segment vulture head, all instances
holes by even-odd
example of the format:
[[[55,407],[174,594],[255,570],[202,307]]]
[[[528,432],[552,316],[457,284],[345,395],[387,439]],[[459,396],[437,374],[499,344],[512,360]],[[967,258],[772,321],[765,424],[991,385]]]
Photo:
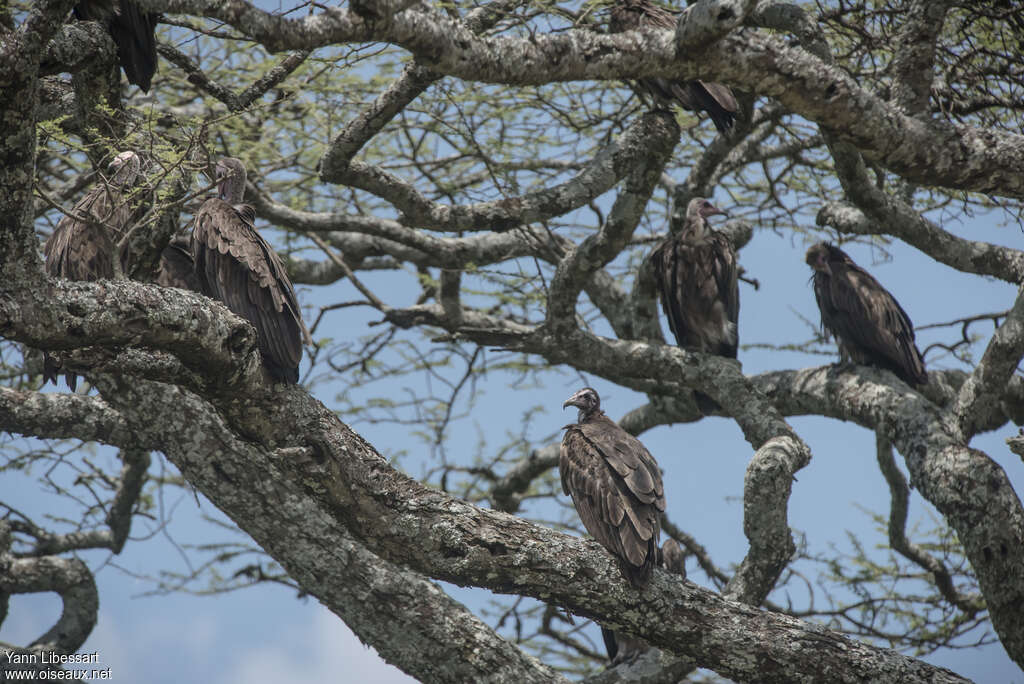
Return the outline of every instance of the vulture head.
[[[849,257],[840,249],[828,243],[821,242],[808,249],[805,258],[806,263],[816,272],[831,276],[831,271],[830,262],[836,262],[851,261]]]
[[[718,214],[726,216],[726,212],[715,207],[708,199],[700,197],[695,197],[688,202],[685,220],[684,234],[691,236],[696,239],[701,239],[706,231],[707,224],[706,219],[710,216]]]
[[[563,403],[563,409],[569,406],[576,406],[579,410],[578,422],[582,422],[591,416],[600,411],[600,398],[596,390],[589,387],[585,387],[574,394]]]
[[[129,150],[120,153],[112,160],[108,166],[108,171],[112,184],[116,185],[123,188],[132,186],[141,172],[141,158],[134,152]]]
[[[236,158],[226,157],[219,160],[216,165],[216,178],[220,198],[233,205],[241,204],[243,200],[246,177],[246,170],[242,161]]]

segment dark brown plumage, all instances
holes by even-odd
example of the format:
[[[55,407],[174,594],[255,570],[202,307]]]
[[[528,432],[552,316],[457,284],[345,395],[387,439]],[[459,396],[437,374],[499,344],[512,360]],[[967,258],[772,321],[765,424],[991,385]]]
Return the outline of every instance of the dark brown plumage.
[[[614,631],[601,626],[601,632],[608,656],[610,668],[626,662],[631,663],[651,647],[646,640],[620,631]],[[659,566],[676,575],[686,578],[685,563],[685,556],[680,546],[674,539],[669,539],[662,546],[659,559]]]
[[[117,155],[109,165],[107,176],[95,184],[70,212],[62,217],[44,245],[45,269],[48,275],[71,280],[88,281],[112,279],[121,273],[121,256],[116,243],[134,223],[142,207],[131,192],[141,174],[141,158],[131,150]],[[61,364],[47,353],[44,357],[44,380],[55,380]],[[66,378],[72,390],[76,387],[76,376],[68,371]]]
[[[694,198],[688,203],[683,228],[678,234],[670,236],[657,247],[651,255],[650,260],[662,306],[678,345],[685,348],[732,358],[737,357],[739,301],[737,255],[727,236],[711,230],[706,220],[710,215],[725,214],[703,198]]]
[[[579,409],[578,422],[567,426],[560,450],[560,472],[563,491],[571,497],[582,522],[589,533],[616,557],[631,583],[638,588],[646,587],[657,558],[660,533],[660,515],[666,508],[660,471],[653,457],[639,441],[608,418],[600,408],[600,399],[596,391],[588,387],[577,392],[563,404],[563,408],[572,405]]]
[[[910,318],[891,294],[838,247],[823,242],[811,247],[806,253],[806,263],[812,267],[814,290],[821,317],[823,328],[837,338],[842,360],[888,369],[910,385],[927,384],[927,375],[921,355],[915,344],[915,333]]]
[[[254,228],[255,213],[251,206],[242,203],[245,183],[245,167],[239,159],[224,158],[216,165],[220,196],[206,200],[196,215],[191,245],[195,268],[205,294],[224,303],[230,310],[246,319],[255,327],[264,364],[273,377],[292,383],[297,383],[303,344],[309,342],[309,335],[304,324],[294,290],[279,256]]]
[[[732,127],[738,108],[738,104],[731,90],[725,85],[698,80],[684,81],[674,81],[662,78],[648,78],[637,82],[641,91],[651,96],[659,106],[669,108],[674,103],[687,110],[707,112],[719,131],[725,133]],[[609,29],[612,33],[647,28],[676,29],[676,15],[673,11],[647,0],[615,0],[610,13]]]
[[[669,236],[652,252],[649,261],[663,309],[678,345],[683,348],[731,358],[737,358],[739,301],[737,256],[732,244],[726,236],[711,230],[706,220],[710,215],[725,214],[703,198],[694,198],[688,204],[683,227],[678,234]],[[698,390],[694,395],[699,409],[706,414],[720,410],[718,403]]]
[[[155,281],[159,285],[163,286],[202,292],[202,285],[195,271],[191,248],[190,238],[175,237],[162,252]]]
[[[137,85],[144,91],[148,93],[157,65],[155,30],[159,15],[154,13],[145,12],[130,0],[82,0],[74,9],[74,15],[79,19],[85,21],[95,21],[106,26],[116,46],[120,63],[130,83]]]

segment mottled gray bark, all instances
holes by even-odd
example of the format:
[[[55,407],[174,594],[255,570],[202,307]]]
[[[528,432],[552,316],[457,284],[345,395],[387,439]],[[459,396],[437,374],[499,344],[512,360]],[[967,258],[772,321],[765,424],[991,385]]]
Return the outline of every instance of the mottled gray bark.
[[[57,593],[62,601],[62,613],[52,627],[29,644],[28,650],[34,653],[68,654],[77,651],[89,636],[96,623],[99,604],[98,594],[92,573],[83,561],[76,558],[66,558],[50,555],[22,558],[12,556],[10,549],[10,531],[5,522],[1,524],[5,529],[0,533],[0,537],[6,538],[6,546],[0,550],[0,595],[5,597],[18,594],[49,592]],[[0,649],[0,659],[7,661],[6,649]]]
[[[601,618],[604,623],[646,636],[656,645],[693,654],[699,663],[739,680],[788,681],[813,679],[824,659],[836,668],[836,681],[963,681],[955,675],[889,651],[874,649],[801,621],[728,602],[714,594],[659,572],[641,600],[636,590],[617,580],[620,572],[612,558],[593,543],[566,536],[499,512],[480,509],[425,487],[392,470],[373,449],[300,389],[290,388],[250,402],[226,399],[218,406],[227,419],[196,396],[171,386],[142,383],[107,387],[106,392],[133,426],[138,440],[161,445],[183,474],[270,552],[318,595],[334,588],[332,607],[354,620],[337,594],[348,590],[328,573],[342,570],[353,560],[334,558],[350,533],[385,558],[440,578],[555,601],[580,614]],[[424,670],[398,653],[385,655],[411,673],[450,682],[449,670]],[[312,445],[312,458],[296,459],[289,443]],[[509,676],[528,678],[530,661],[516,660]],[[156,411],[170,419],[155,423],[148,418]],[[365,611],[364,603],[353,599],[352,606]],[[383,651],[396,642],[383,638]],[[238,430],[249,435],[245,442],[235,435]],[[277,445],[276,451],[258,444]]]
[[[924,121],[906,116],[897,107],[861,87],[838,68],[799,48],[793,48],[777,37],[750,33],[726,35],[713,44],[703,46],[698,55],[679,54],[670,31],[629,32],[609,35],[578,31],[524,38],[480,38],[461,23],[426,9],[414,8],[396,15],[385,25],[368,25],[353,13],[335,9],[296,20],[266,13],[240,0],[212,4],[190,0],[145,0],[144,4],[156,9],[205,15],[225,21],[273,51],[288,49],[313,49],[321,45],[378,40],[402,46],[435,71],[469,80],[520,85],[572,80],[606,80],[658,76],[691,79],[697,76],[718,79],[776,98],[793,111],[821,124],[841,141],[854,145],[868,158],[913,182],[1024,198],[1024,136],[979,129],[932,119]],[[352,163],[348,183],[359,177],[363,188],[373,192],[394,191],[394,180]]]

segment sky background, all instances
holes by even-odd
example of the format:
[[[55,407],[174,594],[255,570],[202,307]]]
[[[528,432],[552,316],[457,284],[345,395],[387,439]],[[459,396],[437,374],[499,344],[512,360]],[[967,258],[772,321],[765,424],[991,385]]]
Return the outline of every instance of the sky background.
[[[178,490],[162,505],[172,524],[143,538],[145,525],[137,525],[121,557],[92,553],[83,556],[96,572],[101,602],[99,624],[81,651],[99,650],[101,666],[110,667],[115,681],[160,684],[185,681],[258,684],[285,681],[411,681],[360,643],[343,623],[316,602],[278,586],[258,586],[218,596],[148,596],[154,585],[133,575],[153,575],[163,568],[186,572],[179,544],[231,538],[202,520],[203,514],[223,518],[207,500]],[[731,419],[712,418],[693,424],[658,427],[640,436],[663,468],[670,517],[708,547],[721,568],[740,561],[747,548],[742,531],[742,484],[751,449]],[[875,462],[873,434],[856,426],[824,418],[798,417],[790,421],[814,451],[811,464],[798,473],[789,507],[790,527],[804,535],[811,550],[848,549],[847,530],[859,535],[868,547],[885,547],[885,536],[875,531],[867,511],[887,512],[888,490]],[[741,343],[777,343],[811,336],[802,318],[818,320],[803,254],[806,242],[762,230],[740,254],[741,264],[762,283],[759,291],[741,286]],[[849,253],[893,292],[918,326],[951,320],[966,314],[1006,309],[1013,303],[1014,288],[1004,283],[958,273],[897,242],[890,261],[874,263],[870,248],[854,245]],[[481,431],[516,429],[520,413],[540,402],[550,410],[534,420],[535,437],[555,433],[571,418],[560,405],[581,383],[575,374],[550,375],[545,388],[514,392],[507,390],[508,376],[489,372],[472,416],[451,426],[447,454],[469,462]],[[943,652],[924,658],[981,682],[997,684],[1024,682],[1024,676],[997,644],[982,649]],[[50,626],[61,608],[56,595],[14,596],[0,641],[25,644]],[[423,443],[390,424],[353,423],[354,428],[387,455],[406,450],[402,463],[411,475],[420,475],[427,462]],[[61,507],[61,502],[13,472],[0,475],[0,499],[33,514]],[[835,359],[756,349],[739,352],[745,373],[820,365]],[[1017,430],[1007,425],[999,431],[976,438],[973,443],[1002,465],[1019,493],[1024,485],[1024,466],[1003,441]],[[585,379],[600,391],[606,411],[615,419],[645,402],[642,396],[594,377]],[[1019,227],[997,227],[991,218],[956,228],[975,239],[1010,244],[1020,240]],[[388,301],[411,296],[407,282],[395,274],[367,274],[366,282]],[[304,303],[356,298],[347,282],[301,292]],[[345,333],[358,337],[374,315],[349,308],[344,316]],[[476,611],[487,602],[489,592],[445,587]],[[909,523],[929,522],[930,508],[914,490]],[[919,333],[919,347],[952,334],[948,330]],[[416,376],[395,379],[395,392],[415,388]],[[930,352],[925,361],[931,370],[953,365]],[[333,387],[323,384],[316,393],[330,404]],[[116,457],[107,449],[96,454],[116,469]],[[690,580],[707,585],[690,560]],[[983,324],[971,329],[989,339],[992,326]],[[174,468],[156,455],[153,468]],[[777,591],[771,599],[786,600]]]

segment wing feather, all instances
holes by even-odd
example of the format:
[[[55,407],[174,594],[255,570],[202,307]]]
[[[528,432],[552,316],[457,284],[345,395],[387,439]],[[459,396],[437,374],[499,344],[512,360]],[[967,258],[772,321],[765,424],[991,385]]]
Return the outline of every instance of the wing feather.
[[[657,102],[666,107],[674,103],[687,110],[707,112],[718,130],[724,133],[732,127],[739,108],[731,89],[724,85],[697,80],[687,81],[676,81],[655,77],[637,81],[638,89],[650,96]],[[617,0],[610,13],[609,28],[612,32],[652,28],[675,30],[677,13],[647,0]]]
[[[657,546],[660,533],[660,512],[665,510],[664,492],[660,472],[654,459],[642,444],[602,414],[583,423],[568,426],[560,451],[560,472],[564,491],[571,496],[585,528],[595,539],[622,561],[628,577],[637,586],[645,586],[657,557]]]
[[[668,237],[652,254],[651,263],[663,310],[679,346],[733,358],[737,357],[739,303],[737,258],[735,251],[727,238],[717,233],[710,233],[699,240],[687,239],[680,235]]]
[[[881,367],[891,370],[909,384],[922,384],[928,382],[923,362],[915,343],[915,334],[911,320],[896,300],[875,278],[851,261],[830,261],[831,275],[815,271],[814,288],[824,327],[838,339],[845,353],[856,363]]]
[[[256,328],[261,352],[268,370],[276,377],[297,383],[303,343],[308,338],[295,293],[280,258],[254,228],[245,211],[240,211],[218,197],[205,201],[196,217],[192,243],[192,250],[196,271],[207,295],[223,302],[229,309],[246,319]]]

